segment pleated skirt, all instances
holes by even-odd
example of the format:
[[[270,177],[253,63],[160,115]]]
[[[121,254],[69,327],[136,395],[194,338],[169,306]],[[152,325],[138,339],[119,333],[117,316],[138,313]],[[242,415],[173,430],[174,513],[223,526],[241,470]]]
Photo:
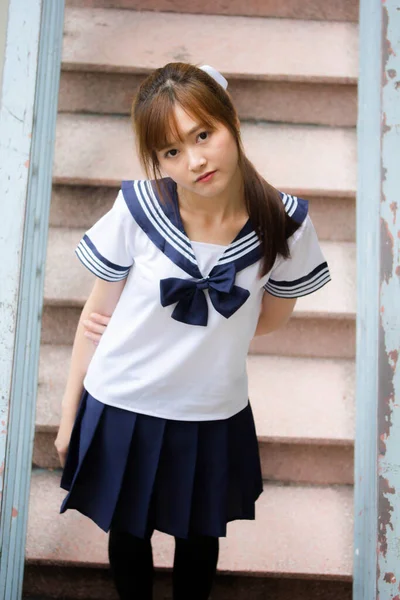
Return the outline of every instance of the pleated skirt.
[[[84,390],[80,402],[72,433],[60,486],[69,492],[61,504],[60,514],[69,509],[75,509],[88,517],[106,532],[113,527],[142,538],[155,529],[177,537],[185,538],[191,534],[225,537],[227,523],[235,519],[255,519],[255,502],[263,488],[258,443],[250,404],[231,418],[214,421],[187,421],[171,420],[140,414],[104,404]]]

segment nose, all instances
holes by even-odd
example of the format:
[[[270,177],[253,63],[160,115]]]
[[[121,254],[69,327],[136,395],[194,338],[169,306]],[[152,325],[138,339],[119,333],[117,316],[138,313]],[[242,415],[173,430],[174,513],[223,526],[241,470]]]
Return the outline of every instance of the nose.
[[[194,172],[202,170],[206,164],[206,160],[199,148],[193,149],[188,150],[188,167],[190,171]]]

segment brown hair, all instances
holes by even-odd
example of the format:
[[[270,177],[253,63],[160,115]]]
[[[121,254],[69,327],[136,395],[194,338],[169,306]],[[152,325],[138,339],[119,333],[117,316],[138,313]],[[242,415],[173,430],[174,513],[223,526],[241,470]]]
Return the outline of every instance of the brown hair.
[[[160,168],[156,151],[170,144],[171,136],[175,139],[180,138],[179,128],[174,117],[174,107],[177,103],[204,126],[212,129],[218,121],[229,129],[237,143],[239,167],[243,176],[245,204],[253,227],[260,239],[263,258],[261,269],[261,275],[268,273],[272,267],[278,253],[287,259],[290,255],[287,239],[300,226],[286,214],[279,192],[260,175],[245,154],[240,135],[238,116],[229,94],[210,75],[191,64],[176,62],[157,69],[143,81],[134,100],[132,108],[132,118],[135,131],[138,154],[148,178],[154,179],[159,191]]]

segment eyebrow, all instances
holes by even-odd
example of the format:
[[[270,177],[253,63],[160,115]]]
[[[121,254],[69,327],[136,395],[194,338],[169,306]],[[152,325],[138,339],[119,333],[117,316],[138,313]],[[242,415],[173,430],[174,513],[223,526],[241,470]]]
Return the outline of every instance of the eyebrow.
[[[202,128],[204,126],[201,124],[199,124],[195,126],[185,134],[184,133],[183,137],[188,137],[194,133],[198,130]],[[163,147],[158,150],[161,151],[162,151],[173,146],[176,141],[172,141],[172,142]]]

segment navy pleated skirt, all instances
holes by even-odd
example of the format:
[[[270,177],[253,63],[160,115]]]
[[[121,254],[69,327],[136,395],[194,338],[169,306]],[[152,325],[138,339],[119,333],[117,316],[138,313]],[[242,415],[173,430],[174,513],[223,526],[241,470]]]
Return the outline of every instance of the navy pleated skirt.
[[[250,405],[228,419],[213,421],[186,421],[170,420],[136,413],[101,403],[84,390],[77,413],[60,486],[68,491],[60,510],[75,509],[92,519],[102,530],[108,531],[111,526],[142,538],[154,529],[185,539],[190,533],[217,537],[226,536],[226,523],[238,519],[255,519],[255,502],[263,488],[258,446],[253,417]]]

